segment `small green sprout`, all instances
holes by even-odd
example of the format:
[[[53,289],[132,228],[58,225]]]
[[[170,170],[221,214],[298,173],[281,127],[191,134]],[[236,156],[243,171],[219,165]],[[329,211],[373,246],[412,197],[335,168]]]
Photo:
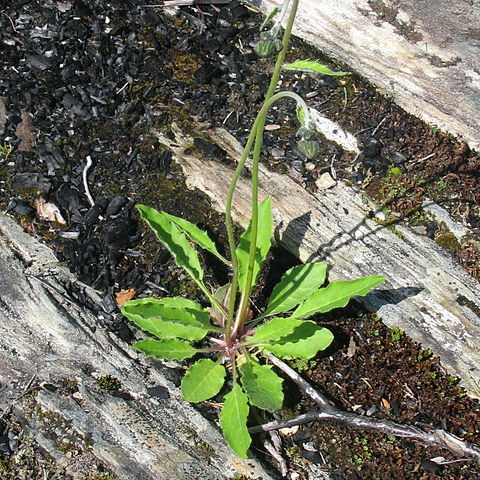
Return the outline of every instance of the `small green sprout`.
[[[397,342],[404,336],[404,332],[399,328],[395,326],[391,328],[391,333],[390,331],[391,337],[393,342]]]
[[[0,144],[0,155],[1,153],[4,157],[4,160],[5,162],[9,160],[8,159],[13,150],[13,146],[9,143],[8,142],[4,142],[4,145]]]

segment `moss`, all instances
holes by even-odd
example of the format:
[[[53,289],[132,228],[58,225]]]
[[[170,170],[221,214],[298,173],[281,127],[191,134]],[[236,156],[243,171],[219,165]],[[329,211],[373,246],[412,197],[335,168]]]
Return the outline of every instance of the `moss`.
[[[122,389],[122,385],[121,381],[114,377],[110,375],[105,375],[107,376],[102,376],[97,379],[97,383],[100,388],[105,391],[110,392],[117,392],[121,390]]]
[[[393,342],[398,342],[405,334],[400,328],[396,327],[392,327],[391,330],[391,337]]]
[[[404,238],[404,235],[395,228],[395,224],[398,223],[398,219],[390,218],[388,216],[386,220],[381,220],[375,216],[371,217],[369,214],[368,216],[378,224],[382,225],[383,226],[388,230],[395,234],[396,235],[400,238]]]
[[[450,232],[440,231],[435,235],[434,239],[437,244],[443,248],[453,253],[458,253],[460,249],[460,244],[454,234]]]
[[[69,393],[73,393],[77,391],[78,391],[78,380],[73,378],[67,378],[65,377],[61,379],[62,387]]]
[[[172,294],[175,296],[180,296],[188,298],[197,298],[201,297],[202,293],[194,281],[190,279],[186,279],[186,280],[179,283],[172,288]]]
[[[287,454],[289,458],[293,459],[299,456],[300,454],[300,449],[298,445],[295,444],[293,445],[287,449],[286,450],[286,454]]]
[[[394,176],[394,177],[402,175],[402,171],[399,167],[393,166],[389,168],[387,172],[387,176],[391,177]]]
[[[183,82],[190,83],[195,82],[194,74],[198,69],[200,65],[198,60],[198,56],[193,54],[189,53],[182,52],[177,50],[173,54],[173,59],[168,66],[172,69],[173,74],[176,79]]]
[[[290,367],[297,371],[298,372],[307,372],[313,368],[314,368],[316,363],[314,360],[300,359],[297,359],[293,360],[289,363]]]
[[[49,471],[49,478],[65,478],[64,472],[63,468],[59,467],[52,459],[38,448],[32,437],[21,435],[19,436],[20,444],[20,448],[10,456],[0,456],[0,476],[1,480],[29,480],[39,478],[44,479],[45,471]]]
[[[463,242],[461,245],[461,249],[458,253],[457,256],[464,269],[473,277],[480,281],[480,256],[479,243],[469,238],[468,239],[469,235],[467,235],[463,238]]]
[[[32,419],[37,422],[37,427],[45,437],[51,440],[59,451],[65,454],[69,453],[71,457],[78,455],[88,450],[92,447],[93,443],[91,439],[86,437],[71,426],[71,422],[63,417],[60,413],[47,410],[45,410],[32,399],[34,403],[30,412]]]
[[[105,468],[103,464],[97,461],[93,462],[89,455],[93,442],[71,426],[71,423],[58,413],[43,409],[33,398],[22,397],[21,401],[27,415],[30,419],[29,424],[51,442],[59,452],[63,453],[66,458],[80,457],[74,461],[78,461],[84,472],[77,477],[86,480],[116,480],[116,476]],[[44,478],[47,470],[49,474],[48,478],[57,479],[70,478],[65,471],[65,467],[55,460],[41,447],[37,443],[33,437],[23,434],[21,424],[13,416],[7,420],[11,431],[15,431],[20,447],[10,456],[0,456],[0,480],[28,480]],[[83,454],[87,454],[87,463],[83,464]]]
[[[7,474],[8,472],[8,458],[6,457],[0,457],[0,473],[2,476],[2,478],[4,478],[3,476]]]
[[[100,473],[95,473],[95,474],[86,478],[85,480],[116,480],[117,478],[113,473],[109,472],[98,472]]]
[[[422,349],[417,355],[417,362],[421,362],[425,360],[431,359],[433,355],[432,351],[429,349]]]

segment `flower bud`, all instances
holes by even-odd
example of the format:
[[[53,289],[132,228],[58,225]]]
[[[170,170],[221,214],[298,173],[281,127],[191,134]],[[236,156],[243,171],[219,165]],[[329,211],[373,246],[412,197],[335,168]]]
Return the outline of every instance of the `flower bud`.
[[[313,159],[319,154],[320,150],[319,144],[316,140],[312,139],[308,139],[302,138],[297,144],[299,151],[308,159]]]
[[[282,41],[278,39],[269,32],[263,32],[260,36],[259,42],[255,45],[254,49],[258,56],[263,58],[267,58],[280,52],[283,47]]]
[[[306,126],[303,126],[298,130],[297,135],[299,136],[303,139],[308,140],[315,140],[317,137],[316,132],[312,129]]]
[[[319,154],[320,148],[315,130],[308,125],[304,125],[298,130],[297,135],[302,138],[297,142],[297,146],[300,152],[305,155],[307,159],[312,159]]]

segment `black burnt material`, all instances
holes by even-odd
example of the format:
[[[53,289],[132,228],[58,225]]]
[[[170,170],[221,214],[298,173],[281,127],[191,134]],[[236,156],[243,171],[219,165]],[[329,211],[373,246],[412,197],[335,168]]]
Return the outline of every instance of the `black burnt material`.
[[[162,247],[150,239],[146,244],[154,258],[147,268],[144,250],[136,248],[143,238],[134,204],[141,201],[201,223],[198,202],[189,206],[181,196],[182,185],[178,172],[172,170],[172,154],[158,143],[151,130],[158,128],[168,131],[172,121],[182,122],[194,116],[207,124],[225,125],[242,140],[263,97],[269,74],[249,69],[257,63],[252,46],[258,35],[255,18],[238,0],[178,9],[177,19],[166,18],[161,8],[152,8],[146,0],[122,1],[79,0],[74,2],[45,1],[39,2],[14,2],[0,17],[1,71],[0,92],[5,108],[3,139],[13,145],[14,151],[2,173],[6,176],[1,185],[6,197],[1,200],[4,210],[33,222],[32,231],[46,233],[60,260],[65,261],[81,280],[111,299],[112,293],[129,288],[144,289],[147,281],[157,284],[174,267]],[[36,220],[34,200],[40,196],[59,209],[66,225]],[[221,149],[200,134],[192,147],[215,161],[230,161]],[[279,139],[276,134],[266,133],[264,153]],[[85,191],[84,176],[88,157],[93,162],[85,175],[93,203]],[[294,111],[288,105],[288,112],[278,113],[278,122]],[[173,191],[179,196],[177,212],[172,195]],[[284,139],[282,147],[288,147],[289,141]]]
[[[150,130],[170,117],[161,106],[192,99],[197,114],[205,118],[212,112],[211,92],[220,87],[228,95],[233,76],[241,76],[238,64],[240,52],[226,44],[234,44],[249,11],[236,1],[224,2],[216,8],[202,4],[202,15],[194,8],[182,8],[177,19],[185,24],[179,29],[160,10],[149,7],[145,1],[121,1],[79,0],[71,3],[46,0],[42,2],[19,1],[12,3],[0,18],[1,69],[0,96],[4,98],[6,112],[4,138],[14,146],[14,154],[8,167],[8,187],[13,190],[2,199],[4,210],[35,222],[37,228],[48,230],[59,259],[66,262],[82,281],[94,287],[106,297],[101,308],[108,313],[115,311],[113,292],[128,288],[145,288],[145,282],[161,283],[164,270],[173,268],[163,249],[158,246],[160,264],[143,268],[143,253],[135,249],[141,237],[133,197],[147,183],[173,183],[179,175],[171,172],[172,154],[159,145]],[[67,225],[58,225],[34,220],[33,200],[40,195],[60,209]],[[224,157],[225,153],[206,140],[198,139],[196,144],[207,156]],[[22,130],[31,143],[30,147],[21,147],[17,128],[26,115],[32,125]],[[93,160],[86,178],[95,204],[89,204],[82,177],[88,156]],[[193,68],[199,85],[187,85],[180,74],[183,69]],[[222,62],[216,58],[216,52],[232,50],[231,56]],[[187,55],[194,66],[180,64],[182,55]]]

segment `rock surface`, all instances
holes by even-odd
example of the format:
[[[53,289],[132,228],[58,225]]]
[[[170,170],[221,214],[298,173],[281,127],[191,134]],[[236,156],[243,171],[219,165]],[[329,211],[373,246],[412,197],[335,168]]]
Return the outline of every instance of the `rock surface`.
[[[476,150],[480,150],[480,43],[479,36],[480,14],[480,2],[463,0],[427,0],[419,2],[415,0],[322,0],[321,2],[303,1],[300,5],[293,32],[331,56],[341,61],[379,87],[407,111],[455,135],[460,135]],[[250,0],[266,14],[279,4],[278,0]]]
[[[75,479],[94,474],[99,465],[114,473],[116,479],[169,480],[221,479],[241,475],[254,479],[271,478],[256,462],[240,460],[227,447],[220,433],[190,405],[183,401],[178,390],[164,374],[168,370],[139,356],[123,342],[99,326],[99,320],[68,295],[65,286],[75,279],[57,261],[49,249],[28,235],[10,218],[0,215],[0,411],[2,416],[11,412],[20,420],[24,429]],[[99,300],[92,288],[84,287],[84,294],[95,302]],[[24,394],[34,385],[35,397]]]

